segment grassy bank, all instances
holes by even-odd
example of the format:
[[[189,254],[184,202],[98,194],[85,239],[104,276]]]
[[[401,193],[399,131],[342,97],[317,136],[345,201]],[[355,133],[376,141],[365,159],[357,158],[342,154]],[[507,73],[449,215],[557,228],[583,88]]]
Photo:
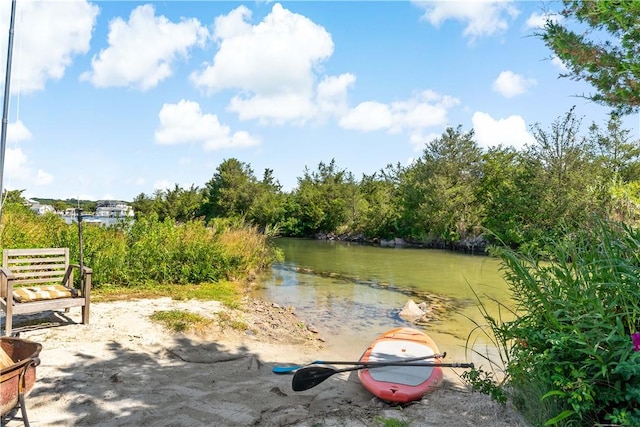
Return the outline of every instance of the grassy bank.
[[[133,224],[107,227],[90,224],[82,224],[83,264],[93,269],[92,282],[99,294],[127,294],[165,292],[170,290],[164,285],[184,285],[183,289],[170,291],[177,297],[200,294],[204,298],[212,297],[219,298],[232,289],[223,282],[244,278],[248,272],[261,270],[280,258],[281,254],[270,242],[269,236],[237,219],[215,219],[207,223],[196,220],[180,223],[169,220],[160,221],[154,215],[136,220]],[[68,225],[59,217],[51,214],[39,216],[20,204],[5,204],[0,229],[0,247],[9,248],[66,247],[70,248],[72,262],[79,263],[79,229],[77,224]]]
[[[506,376],[500,384],[493,382],[490,374],[475,371],[467,375],[467,379],[478,389],[500,401],[509,396],[533,425],[586,426],[640,426],[640,327],[640,231],[619,223],[596,220],[591,227],[550,242],[546,253],[521,253],[502,248],[495,252],[503,260],[504,272],[517,307],[507,308],[516,319],[508,322],[486,315],[487,326],[480,325],[476,332],[490,333],[492,339],[501,350],[502,363],[506,366]]]

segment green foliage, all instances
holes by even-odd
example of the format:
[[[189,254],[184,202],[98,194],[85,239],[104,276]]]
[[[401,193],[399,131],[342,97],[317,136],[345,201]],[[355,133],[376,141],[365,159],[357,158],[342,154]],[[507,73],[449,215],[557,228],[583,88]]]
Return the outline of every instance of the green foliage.
[[[569,68],[569,72],[561,75],[578,80],[584,80],[591,84],[598,92],[588,97],[596,102],[613,107],[623,113],[632,113],[640,110],[640,56],[637,49],[640,44],[640,27],[637,20],[640,15],[640,1],[591,1],[563,0],[564,8],[560,13],[564,20],[548,20],[543,32],[538,35],[544,42]],[[576,22],[584,25],[571,28],[571,24]],[[586,32],[582,26],[587,26]]]
[[[484,371],[481,367],[471,369],[462,373],[461,376],[463,380],[470,384],[473,390],[490,396],[493,400],[503,405],[505,405],[508,399],[506,391],[499,386],[495,378],[495,374],[492,372]]]
[[[204,282],[217,282],[223,279],[240,276],[244,271],[262,269],[282,256],[269,242],[270,236],[259,232],[254,226],[246,225],[242,221],[216,220],[208,226],[203,221],[190,221],[178,224],[168,219],[160,222],[154,214],[140,218],[128,227],[123,225],[107,227],[83,223],[83,263],[93,269],[92,282],[97,288],[104,284],[120,286],[136,286],[148,283],[171,284],[196,284]],[[20,248],[47,247],[70,247],[72,262],[79,263],[79,229],[77,224],[67,225],[62,218],[51,214],[40,216],[36,215],[21,204],[7,204],[2,220],[0,235],[2,247]]]
[[[590,425],[613,422],[629,426],[640,424],[640,352],[634,351],[630,334],[640,330],[640,232],[622,224],[596,219],[587,227],[549,242],[545,256],[533,253],[524,254],[505,248],[496,249],[503,261],[504,272],[517,305],[513,312],[518,314],[515,320],[499,323],[487,318],[496,336],[500,337],[502,353],[507,355],[507,384],[523,413],[543,415],[548,425]],[[531,398],[531,389],[536,390],[541,400]]]
[[[422,157],[402,176],[401,190],[403,202],[402,213],[404,223],[413,224],[414,238],[427,236],[450,243],[475,234],[483,219],[483,208],[474,195],[480,177],[482,152],[473,138],[474,131],[464,132],[459,125],[456,130],[449,126],[442,135],[428,143]]]
[[[201,329],[213,323],[213,320],[204,317],[198,314],[190,312],[177,310],[171,310],[169,311],[163,311],[155,312],[150,316],[151,320],[162,324],[167,328],[175,332],[183,332],[195,329]]]
[[[407,427],[409,426],[408,422],[400,419],[384,417],[377,414],[374,418],[375,425],[383,427]]]
[[[311,171],[305,167],[304,177],[298,179],[298,186],[294,193],[292,203],[290,207],[298,220],[297,226],[302,236],[311,236],[318,232],[333,233],[350,218],[353,220],[349,213],[357,203],[357,193],[353,176],[350,172],[338,168],[334,159],[328,164],[320,162],[317,171]]]
[[[211,180],[206,184],[205,193],[205,202],[203,206],[203,212],[208,220],[217,217],[222,217],[237,216],[244,217],[249,211],[257,191],[257,181],[252,170],[249,165],[232,158],[224,161],[220,164]]]
[[[509,247],[535,251],[545,251],[545,239],[561,236],[565,231],[558,225],[571,224],[576,230],[586,226],[592,213],[640,226],[640,145],[629,137],[630,131],[622,129],[619,115],[613,114],[602,128],[592,123],[587,136],[582,133],[581,120],[572,108],[547,127],[536,124],[530,129],[536,140],[520,150],[500,146],[484,150],[477,145],[473,130],[449,127],[438,137],[427,143],[420,157],[409,165],[391,165],[371,175],[364,175],[358,182],[350,172],[337,166],[334,159],[328,163],[320,162],[316,170],[305,168],[296,188],[289,193],[283,192],[271,169],[265,169],[262,180],[257,179],[249,165],[232,158],[222,161],[203,190],[195,186],[156,191],[152,197],[140,193],[132,203],[138,220],[148,217],[155,223],[176,222],[184,224],[201,219],[209,222],[223,218],[235,218],[272,235],[311,237],[324,234],[356,239],[399,238],[436,247],[448,248],[479,244],[501,242]],[[180,257],[202,257],[207,262],[220,258],[202,241],[182,255],[154,254],[154,277],[178,277],[166,271],[165,262],[179,262]],[[170,248],[179,247],[180,234],[173,235],[156,223],[145,240]],[[225,270],[234,259],[225,259],[221,264],[211,267],[188,268],[188,275],[218,277],[217,268]],[[109,241],[95,246],[113,245],[111,249],[101,248],[113,255],[109,268],[122,263],[121,246],[131,244]],[[19,190],[7,193],[7,204],[25,203]],[[131,273],[118,270],[116,281],[128,282]],[[57,236],[55,221],[47,225],[52,236]],[[13,241],[32,240],[27,236],[14,235]],[[128,259],[124,264],[139,265],[141,261]],[[8,228],[6,235],[18,231]],[[95,251],[89,246],[89,256]]]

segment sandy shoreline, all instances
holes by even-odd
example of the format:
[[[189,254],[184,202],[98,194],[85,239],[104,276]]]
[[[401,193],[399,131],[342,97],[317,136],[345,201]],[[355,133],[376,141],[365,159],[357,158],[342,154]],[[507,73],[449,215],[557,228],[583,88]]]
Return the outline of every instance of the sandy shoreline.
[[[304,393],[291,390],[291,375],[273,375],[272,366],[288,363],[307,363],[313,360],[337,360],[336,352],[328,348],[311,332],[301,329],[297,332],[293,328],[301,328],[294,315],[281,308],[280,314],[254,307],[253,313],[231,313],[252,325],[249,333],[217,327],[201,336],[170,333],[147,317],[156,311],[177,309],[195,311],[208,316],[225,308],[216,302],[188,302],[163,299],[91,304],[91,325],[68,323],[23,331],[19,337],[42,343],[43,348],[35,386],[25,400],[31,426],[266,426],[382,426],[381,419],[404,420],[408,426],[435,426],[514,427],[527,425],[511,407],[502,407],[483,395],[470,392],[456,382],[453,370],[445,369],[446,381],[442,388],[405,407],[392,407],[376,398],[362,387],[354,373],[340,373]],[[12,427],[23,426],[19,413],[5,425]],[[79,309],[67,313],[73,322],[80,322]]]

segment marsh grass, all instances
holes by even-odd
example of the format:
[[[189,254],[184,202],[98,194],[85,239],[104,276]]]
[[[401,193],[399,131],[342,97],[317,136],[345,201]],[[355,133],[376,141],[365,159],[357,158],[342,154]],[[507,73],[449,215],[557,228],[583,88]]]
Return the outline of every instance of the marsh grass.
[[[521,412],[535,425],[589,426],[600,425],[640,426],[640,352],[634,351],[630,335],[640,329],[640,232],[622,224],[596,219],[590,227],[548,243],[546,254],[521,253],[505,248],[496,249],[495,253],[502,258],[504,274],[516,305],[511,311],[516,318],[506,321],[494,318],[481,306],[487,325],[477,325],[475,330],[492,337],[505,367],[505,376],[502,382],[494,382],[486,387],[489,394],[499,388],[508,392]],[[478,387],[491,377],[476,377]]]
[[[167,297],[177,300],[191,300],[189,299],[218,301],[222,303],[227,307],[232,309],[239,308],[241,301],[242,287],[239,283],[224,280],[214,283],[204,283],[197,285],[190,284],[184,285],[147,283],[134,287],[127,287],[107,285],[103,285],[92,294],[92,300],[98,302],[123,301],[137,299],[141,299]]]
[[[210,327],[214,323],[213,319],[205,317],[195,313],[178,310],[170,310],[168,311],[159,311],[154,313],[149,317],[153,321],[161,324],[166,328],[174,332],[203,331]]]
[[[216,219],[207,225],[201,221],[191,221],[179,224],[169,220],[159,221],[156,216],[142,217],[129,226],[123,225],[104,227],[91,224],[83,224],[83,263],[93,269],[92,282],[95,288],[117,288],[124,294],[149,294],[158,295],[163,292],[175,294],[177,298],[197,298],[210,299],[212,295],[224,294],[230,288],[222,286],[219,291],[214,291],[211,285],[205,285],[200,288],[186,287],[183,292],[171,287],[165,289],[160,285],[182,285],[219,284],[229,279],[242,279],[248,271],[261,269],[282,258],[282,253],[269,242],[270,236],[260,232],[256,227],[246,224],[240,219]],[[22,205],[8,203],[3,208],[3,215],[0,227],[0,242],[3,248],[70,247],[72,263],[79,263],[79,233],[77,224],[67,225],[62,218],[54,215],[38,216]],[[112,292],[106,291],[105,298]]]
[[[250,329],[248,323],[242,319],[232,315],[229,312],[221,311],[216,313],[218,324],[224,328],[229,328],[240,331],[246,331]]]

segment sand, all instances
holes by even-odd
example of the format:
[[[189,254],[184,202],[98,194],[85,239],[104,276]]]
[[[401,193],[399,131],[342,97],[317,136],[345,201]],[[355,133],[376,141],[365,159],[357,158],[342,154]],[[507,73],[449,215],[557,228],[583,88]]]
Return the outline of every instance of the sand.
[[[288,309],[257,301],[248,301],[243,311],[231,311],[227,317],[247,322],[250,328],[246,331],[220,326],[198,333],[173,333],[148,318],[153,312],[165,310],[187,310],[217,318],[213,313],[230,310],[215,302],[175,301],[164,298],[144,300],[96,303],[91,304],[91,325],[80,325],[80,309],[73,309],[62,317],[49,314],[39,326],[23,330],[19,336],[43,344],[34,387],[25,400],[31,426],[329,426],[378,426],[389,425],[453,427],[516,427],[527,425],[512,407],[499,405],[486,396],[466,389],[452,369],[445,369],[445,385],[420,400],[404,406],[393,406],[381,401],[363,388],[354,372],[336,374],[308,391],[294,392],[291,387],[291,375],[278,375],[271,372],[274,366],[289,363],[303,364],[315,360],[338,360],[339,351],[326,347],[321,336],[331,331],[311,331]],[[5,423],[9,427],[24,425],[18,412]],[[32,320],[33,316],[20,316],[18,322]],[[359,354],[365,349],[350,349]]]

